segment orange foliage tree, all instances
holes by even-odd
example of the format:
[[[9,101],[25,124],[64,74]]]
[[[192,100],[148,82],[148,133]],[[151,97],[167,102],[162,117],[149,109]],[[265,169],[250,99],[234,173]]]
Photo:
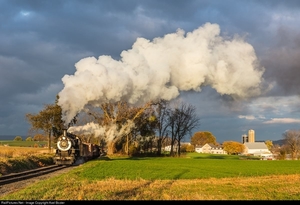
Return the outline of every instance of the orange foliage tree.
[[[227,152],[227,154],[234,155],[241,153],[243,153],[245,149],[245,146],[241,143],[234,141],[227,141],[223,142],[223,150]]]
[[[201,131],[194,133],[194,134],[191,138],[191,144],[195,146],[200,145],[205,145],[206,143],[210,143],[215,145],[219,144],[216,142],[216,138],[211,132],[205,131]]]

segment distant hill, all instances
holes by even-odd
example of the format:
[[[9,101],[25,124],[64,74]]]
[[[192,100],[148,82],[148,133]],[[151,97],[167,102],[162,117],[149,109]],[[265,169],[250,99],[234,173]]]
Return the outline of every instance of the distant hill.
[[[284,140],[283,139],[281,140],[272,141],[272,143],[273,145],[278,144],[276,145],[282,146],[284,144]]]
[[[284,140],[283,139],[281,140],[273,140],[275,141],[271,140],[273,145],[277,145],[282,146],[284,144]],[[254,141],[257,142],[264,142],[267,140],[263,140],[261,141]]]

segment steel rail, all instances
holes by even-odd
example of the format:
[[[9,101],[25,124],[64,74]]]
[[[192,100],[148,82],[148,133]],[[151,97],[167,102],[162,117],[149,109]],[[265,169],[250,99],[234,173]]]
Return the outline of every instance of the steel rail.
[[[0,179],[0,185],[3,185],[31,178],[53,172],[66,168],[68,166],[55,165],[51,165],[53,166],[48,166],[40,168],[30,170],[22,172],[17,173],[13,173],[1,176]]]

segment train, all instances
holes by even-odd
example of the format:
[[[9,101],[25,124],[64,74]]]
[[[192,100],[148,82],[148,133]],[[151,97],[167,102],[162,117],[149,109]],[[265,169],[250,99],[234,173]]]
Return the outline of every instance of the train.
[[[62,135],[58,137],[57,142],[57,148],[53,159],[55,164],[58,165],[73,165],[83,163],[89,160],[94,159],[100,157],[101,153],[101,150],[99,145],[91,143],[84,142],[77,136],[73,134],[68,132],[65,128]]]

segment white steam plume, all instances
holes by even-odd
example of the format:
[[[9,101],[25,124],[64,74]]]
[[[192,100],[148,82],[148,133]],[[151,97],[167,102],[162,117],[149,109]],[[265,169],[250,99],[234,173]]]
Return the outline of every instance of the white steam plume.
[[[216,24],[206,23],[206,24],[191,32],[186,33],[180,29],[175,33],[168,34],[161,38],[156,38],[152,41],[142,38],[138,38],[130,50],[122,51],[120,60],[118,61],[113,59],[109,56],[101,56],[97,59],[93,57],[84,58],[75,64],[76,70],[75,75],[65,75],[62,79],[65,86],[59,94],[59,99],[58,103],[61,107],[63,112],[63,119],[67,124],[74,116],[88,105],[97,106],[103,103],[109,102],[126,101],[131,104],[136,105],[159,99],[171,100],[177,97],[181,91],[186,91],[190,90],[201,91],[201,86],[209,85],[222,95],[225,94],[230,95],[236,98],[245,98],[261,94],[260,90],[264,68],[260,67],[253,47],[242,39],[237,37],[230,39],[226,39],[220,36],[220,27]]]
[[[122,126],[120,130],[117,129],[117,125],[113,124],[105,126],[100,126],[99,124],[95,124],[94,122],[87,123],[86,125],[81,126],[69,127],[68,132],[78,135],[93,135],[96,137],[101,137],[104,139],[108,142],[109,142],[115,139],[120,138],[123,136],[125,136],[130,133],[131,129],[136,125],[130,120],[129,121],[128,119],[126,124]]]

